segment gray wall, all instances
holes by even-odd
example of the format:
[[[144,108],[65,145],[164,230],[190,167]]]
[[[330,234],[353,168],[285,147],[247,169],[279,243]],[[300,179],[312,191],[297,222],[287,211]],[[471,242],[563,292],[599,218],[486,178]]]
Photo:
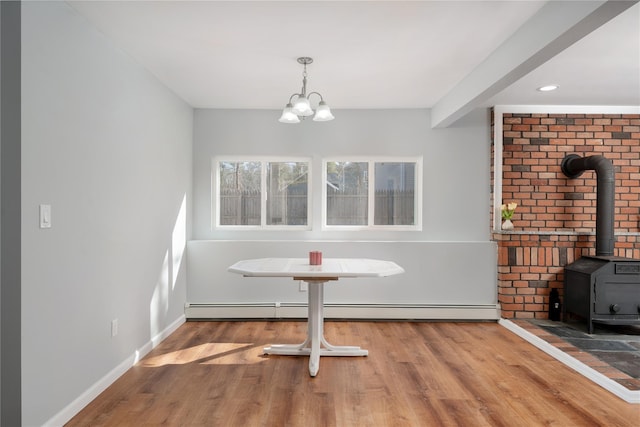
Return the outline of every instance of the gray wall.
[[[274,278],[247,278],[226,271],[229,266],[241,259],[272,257],[288,257],[305,258],[310,250],[320,250],[326,258],[367,258],[393,261],[404,268],[406,273],[383,278],[346,279],[326,284],[325,302],[338,307],[364,304],[382,307],[387,314],[389,305],[399,308],[394,311],[394,318],[416,318],[414,310],[410,310],[403,316],[402,311],[409,306],[429,306],[431,310],[422,312],[419,318],[455,318],[462,315],[456,308],[465,307],[469,309],[463,318],[470,318],[470,311],[484,318],[496,318],[496,247],[494,242],[468,242],[374,241],[236,241],[196,240],[189,242],[188,251],[189,278],[188,301],[197,306],[210,304],[214,307],[232,304],[243,306],[274,306],[278,303],[306,303],[307,295],[298,291],[298,285],[290,279]],[[344,309],[345,317],[381,318],[388,316],[374,307],[365,314]],[[192,317],[199,317],[196,313],[217,313],[200,309],[187,312]],[[237,317],[255,317],[244,314]]]
[[[335,110],[335,121],[320,123],[309,121],[296,125],[286,125],[277,122],[279,111],[196,110],[194,134],[194,240],[188,247],[189,280],[188,303],[196,305],[238,304],[245,307],[261,303],[302,302],[307,298],[291,284],[271,279],[246,279],[226,272],[227,266],[241,259],[272,256],[304,257],[311,248],[324,250],[324,257],[375,257],[394,260],[406,269],[403,276],[328,288],[327,301],[337,304],[367,303],[439,305],[443,307],[493,305],[492,317],[496,312],[496,245],[490,241],[489,208],[490,121],[487,110],[477,110],[454,128],[431,130],[429,110]],[[341,155],[364,156],[423,156],[423,229],[419,231],[321,231],[321,158]],[[308,231],[231,231],[211,228],[212,158],[218,155],[312,156],[313,229]]]
[[[2,214],[0,224],[0,366],[0,425],[15,426],[21,425],[21,317],[20,259],[21,237],[20,233],[21,193],[20,121],[20,2],[0,2],[0,66],[0,161],[0,205]]]
[[[41,425],[59,413],[139,349],[149,345],[152,339],[182,317],[186,292],[186,274],[182,255],[189,232],[193,110],[167,89],[62,2],[23,2],[22,153],[22,347],[23,423],[30,426]],[[52,229],[39,229],[38,204],[52,205]],[[111,338],[111,320],[119,319],[119,334]]]
[[[280,111],[258,110],[199,110],[195,114],[194,145],[194,239],[231,239],[256,240],[305,239],[464,241],[488,241],[490,237],[489,223],[490,153],[490,122],[488,110],[478,110],[456,127],[444,129],[431,129],[429,110],[335,110],[335,121],[318,123],[310,120],[294,125],[278,123]],[[340,156],[423,156],[423,232],[356,232],[320,231],[321,162],[323,157]],[[312,156],[314,226],[312,231],[289,232],[247,232],[211,230],[211,159],[217,155]]]

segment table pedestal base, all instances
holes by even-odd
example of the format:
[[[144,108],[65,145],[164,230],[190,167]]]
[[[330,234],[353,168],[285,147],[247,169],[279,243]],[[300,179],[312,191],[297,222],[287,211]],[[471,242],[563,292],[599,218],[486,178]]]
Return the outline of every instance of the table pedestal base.
[[[308,283],[309,287],[308,306],[308,316],[307,339],[302,343],[297,345],[277,344],[267,347],[263,349],[264,354],[287,355],[310,355],[309,372],[312,377],[316,376],[319,369],[320,356],[368,356],[368,351],[356,346],[335,346],[328,343],[323,334],[323,325],[324,321],[323,312],[323,297],[324,283],[330,280],[337,280],[337,278],[325,278],[313,279],[305,278],[304,281]],[[293,280],[300,280],[298,277]]]

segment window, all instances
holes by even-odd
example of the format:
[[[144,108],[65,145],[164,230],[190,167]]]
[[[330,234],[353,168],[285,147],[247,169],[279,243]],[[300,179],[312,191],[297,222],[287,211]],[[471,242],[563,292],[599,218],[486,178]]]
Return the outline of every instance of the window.
[[[326,162],[326,206],[326,225],[368,225],[368,174],[368,162],[341,162]]]
[[[310,162],[306,160],[291,160],[285,159],[274,161],[256,160],[214,159],[216,199],[216,225],[220,227],[230,226],[239,227],[297,227],[307,228],[309,223],[309,176]]]
[[[419,188],[421,181],[421,158],[399,159],[390,158],[373,161],[353,160],[325,160],[323,167],[324,173],[323,205],[324,223],[327,228],[333,226],[361,228],[421,229],[421,200]]]

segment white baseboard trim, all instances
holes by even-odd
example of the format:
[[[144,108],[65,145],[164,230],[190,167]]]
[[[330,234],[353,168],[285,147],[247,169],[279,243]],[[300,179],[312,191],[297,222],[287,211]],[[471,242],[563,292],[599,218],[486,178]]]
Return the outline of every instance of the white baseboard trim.
[[[557,348],[507,319],[500,319],[498,323],[543,351],[600,386],[629,403],[640,404],[640,391],[629,390],[611,379]]]
[[[498,304],[482,305],[430,305],[388,304],[347,304],[325,303],[324,308],[324,317],[330,319],[374,319],[397,320],[496,320],[500,319],[500,309]],[[270,319],[307,318],[307,303],[275,303],[211,304],[188,304],[184,307],[187,319]]]
[[[108,373],[57,414],[46,422],[44,426],[58,427],[62,426],[70,420],[129,369],[172,333],[186,321],[186,317],[182,315],[162,331],[151,339]]]

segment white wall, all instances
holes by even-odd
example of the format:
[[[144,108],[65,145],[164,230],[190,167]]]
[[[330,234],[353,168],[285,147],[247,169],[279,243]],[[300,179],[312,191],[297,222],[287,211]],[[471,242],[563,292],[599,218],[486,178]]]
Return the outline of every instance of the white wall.
[[[65,416],[97,390],[94,386],[138,352],[149,348],[153,338],[181,320],[186,293],[186,273],[182,257],[190,219],[193,110],[111,43],[63,2],[23,2],[22,93],[22,308],[23,424],[31,426],[65,422]],[[52,229],[38,228],[38,204],[52,205]],[[111,321],[119,319],[118,335],[111,338]]]
[[[490,122],[487,110],[475,112],[455,127],[444,129],[430,129],[429,110],[335,110],[336,121],[321,123],[309,121],[296,125],[286,125],[277,122],[279,111],[196,110],[194,133],[194,240],[188,247],[189,282],[188,302],[198,309],[188,309],[188,317],[207,317],[222,313],[243,317],[259,304],[274,304],[278,302],[304,302],[307,295],[299,293],[296,286],[273,279],[244,279],[226,272],[227,266],[240,259],[274,256],[303,257],[312,248],[323,250],[325,257],[375,257],[394,260],[406,269],[405,275],[365,283],[361,281],[342,286],[328,286],[327,300],[335,304],[413,304],[425,306],[456,307],[494,306],[488,317],[496,317],[496,246],[490,239],[489,212],[490,188]],[[323,157],[340,156],[423,156],[423,230],[398,232],[362,231],[322,231],[320,225],[321,166]],[[231,231],[211,228],[211,163],[215,155],[312,156],[313,229],[309,231]],[[234,303],[238,308],[235,312],[216,309]]]

